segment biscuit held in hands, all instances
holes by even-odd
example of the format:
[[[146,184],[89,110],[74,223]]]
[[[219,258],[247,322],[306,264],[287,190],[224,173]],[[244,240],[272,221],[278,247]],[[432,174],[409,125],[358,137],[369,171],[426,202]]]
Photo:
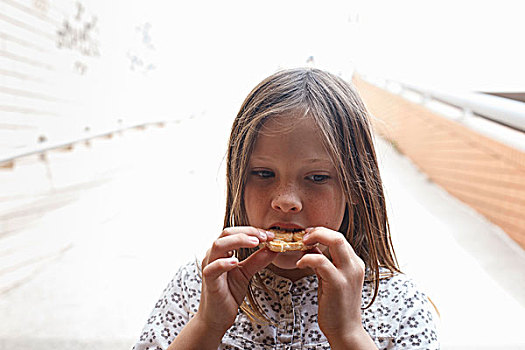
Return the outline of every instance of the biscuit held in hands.
[[[288,231],[276,229],[271,229],[267,230],[274,233],[275,237],[273,240],[262,243],[261,246],[265,246],[270,250],[275,252],[298,251],[305,251],[313,248],[318,244],[312,245],[305,245],[303,242],[304,230],[298,231]]]

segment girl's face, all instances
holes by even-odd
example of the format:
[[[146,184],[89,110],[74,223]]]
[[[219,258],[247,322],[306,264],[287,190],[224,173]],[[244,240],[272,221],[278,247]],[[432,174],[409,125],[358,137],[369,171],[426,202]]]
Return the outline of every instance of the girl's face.
[[[312,119],[290,120],[291,116],[278,116],[270,119],[264,124],[257,138],[248,166],[248,177],[246,183],[244,201],[250,225],[265,229],[276,227],[284,229],[303,229],[308,227],[321,226],[337,231],[343,222],[345,203],[343,192],[338,180],[338,175],[329,155],[322,142],[322,138]],[[272,264],[279,270],[291,276],[305,274],[296,268],[296,263],[306,252],[286,252],[278,254]],[[291,130],[287,125],[288,121],[294,124]]]

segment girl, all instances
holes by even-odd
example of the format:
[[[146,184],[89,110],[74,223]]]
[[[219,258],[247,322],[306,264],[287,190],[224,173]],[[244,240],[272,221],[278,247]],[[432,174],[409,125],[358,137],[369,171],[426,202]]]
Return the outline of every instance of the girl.
[[[367,114],[364,105],[350,84],[329,73],[315,69],[293,69],[279,72],[262,81],[246,98],[234,122],[229,142],[227,164],[227,201],[223,232],[213,243],[201,265],[190,263],[179,270],[157,303],[134,349],[350,349],[439,348],[433,316],[428,300],[407,277],[400,273],[391,242],[382,187]],[[308,251],[273,253],[260,244],[275,238],[271,228],[290,230],[306,229],[304,244],[316,246]]]

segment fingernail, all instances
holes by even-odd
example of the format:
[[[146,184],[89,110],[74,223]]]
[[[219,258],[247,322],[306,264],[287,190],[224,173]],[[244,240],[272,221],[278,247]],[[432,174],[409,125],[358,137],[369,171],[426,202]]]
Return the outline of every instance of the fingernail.
[[[258,244],[259,243],[259,239],[256,237],[252,237],[254,236],[250,237],[249,238],[250,243]]]
[[[305,229],[306,234],[307,233],[311,232],[314,228],[315,227],[309,227]]]
[[[311,234],[306,233],[303,237],[303,241],[307,240],[310,235]]]
[[[275,234],[274,233],[270,231],[266,231],[266,233],[267,237],[271,239],[275,238]]]
[[[257,229],[258,232],[259,230],[259,235],[262,239],[266,239],[266,238],[268,231],[266,231],[262,229]]]

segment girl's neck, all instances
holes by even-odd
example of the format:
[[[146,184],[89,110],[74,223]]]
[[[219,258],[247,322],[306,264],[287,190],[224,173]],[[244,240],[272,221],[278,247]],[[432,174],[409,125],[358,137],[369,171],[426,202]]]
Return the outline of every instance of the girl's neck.
[[[267,268],[274,273],[284,278],[288,279],[292,282],[295,282],[300,279],[304,277],[309,276],[314,274],[314,271],[311,269],[282,269],[272,264],[270,264]]]

